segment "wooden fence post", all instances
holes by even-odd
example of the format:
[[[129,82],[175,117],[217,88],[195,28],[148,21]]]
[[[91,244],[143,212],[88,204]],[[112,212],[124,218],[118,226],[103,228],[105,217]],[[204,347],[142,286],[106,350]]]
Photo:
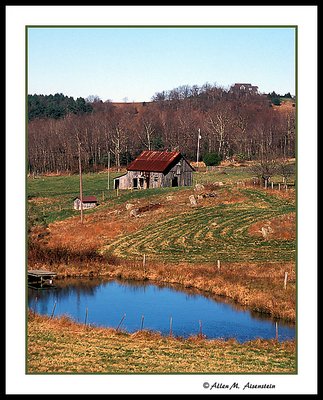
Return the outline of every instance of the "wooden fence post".
[[[203,334],[202,333],[202,322],[203,321],[199,320],[199,335],[201,338]]]
[[[33,311],[35,317],[36,314],[36,309],[38,298],[36,295],[34,305],[34,310]]]
[[[220,260],[217,260],[217,268],[219,272],[220,270],[220,266],[221,268],[220,264]]]
[[[146,271],[147,273],[146,268],[146,256],[147,255],[143,254],[143,259],[142,263],[143,267],[143,273],[145,276],[146,278]]]
[[[56,300],[54,303],[53,309],[51,314],[51,318],[53,318],[54,313],[56,306]]]
[[[287,287],[287,284],[288,272],[285,272],[284,285],[284,289],[288,288]]]
[[[116,329],[117,332],[118,330],[126,316],[126,314],[124,314],[118,325]]]

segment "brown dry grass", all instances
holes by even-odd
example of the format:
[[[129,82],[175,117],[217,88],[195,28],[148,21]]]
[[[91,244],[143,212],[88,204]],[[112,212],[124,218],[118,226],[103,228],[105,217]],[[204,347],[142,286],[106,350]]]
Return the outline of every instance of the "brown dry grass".
[[[198,195],[192,189],[178,192],[165,198],[160,199],[160,202],[152,203],[146,199],[142,199],[132,202],[134,207],[138,210],[140,217],[130,217],[130,210],[126,210],[125,204],[117,206],[112,210],[108,209],[99,210],[94,213],[85,216],[83,224],[81,224],[79,216],[70,218],[50,224],[47,230],[49,234],[46,238],[46,242],[42,242],[43,245],[52,248],[64,247],[74,251],[81,250],[79,251],[98,249],[105,245],[111,240],[121,235],[134,232],[152,223],[152,221],[157,222],[168,217],[192,210],[188,197],[192,194]],[[219,196],[200,199],[198,207],[206,207],[219,204],[231,204],[243,202],[246,198],[239,190],[235,189],[228,191],[223,189]]]
[[[126,204],[116,205],[113,210],[104,208],[85,215],[84,223],[80,224],[79,216],[51,224],[45,229],[37,227],[30,236],[29,257],[29,268],[50,269],[58,273],[58,279],[70,276],[104,276],[115,279],[149,280],[156,283],[178,284],[182,287],[203,291],[205,295],[212,297],[219,295],[252,310],[269,314],[273,317],[296,321],[296,287],[295,264],[291,262],[221,262],[220,270],[212,263],[186,263],[152,262],[147,254],[145,266],[142,259],[120,259],[112,254],[102,254],[98,251],[108,243],[123,235],[140,230],[152,223],[163,220],[192,209],[187,196],[195,193],[191,188],[154,201],[159,205],[154,207],[148,198],[137,199],[131,202],[139,211],[139,218],[130,217],[130,210],[126,210]],[[295,373],[295,342],[253,341],[242,345],[234,341],[208,341],[197,337],[185,340],[177,338],[162,337],[158,334],[144,331],[133,334],[75,324],[66,318],[54,319],[28,314],[28,373],[238,373]],[[216,197],[200,199],[197,207],[208,207],[214,205],[242,203],[245,199],[243,192],[234,188],[222,188]],[[295,231],[295,213],[267,221],[275,228],[275,239],[293,239],[291,231]],[[267,195],[281,197],[292,202],[295,195],[293,190],[286,191],[267,190]],[[249,235],[259,234],[260,225],[254,224],[249,229]],[[289,273],[287,287],[283,288],[285,271]]]
[[[174,283],[201,290],[212,295],[225,296],[256,311],[264,312],[273,316],[295,321],[296,293],[295,265],[291,262],[231,263],[222,261],[220,272],[214,264],[189,264],[184,262],[175,264],[157,261],[150,262],[148,254],[144,268],[141,259],[120,259],[112,254],[100,255],[99,249],[119,236],[139,230],[149,224],[192,209],[187,198],[194,190],[185,190],[160,200],[157,207],[148,208],[153,204],[146,198],[134,201],[134,207],[142,211],[137,218],[130,216],[125,204],[118,205],[113,210],[105,208],[86,215],[83,225],[77,217],[50,224],[44,237],[39,238],[39,229],[34,231],[32,241],[36,243],[33,254],[30,245],[29,258],[29,268],[49,268],[57,272],[60,277],[75,276],[104,275],[114,278],[144,280],[148,279],[155,282]],[[274,229],[272,234],[275,239],[291,239],[295,237],[295,212],[284,216],[275,218],[267,222]],[[235,203],[244,201],[244,195],[239,189],[223,190],[220,196],[202,199],[199,203],[199,207],[228,203]],[[264,221],[253,224],[249,229],[249,235],[262,235],[259,231],[263,225]],[[283,287],[285,272],[288,272],[288,283],[286,291]],[[291,192],[278,193],[279,196],[292,196]],[[267,195],[276,195],[268,190]]]
[[[285,189],[277,190],[279,189],[267,189],[266,191],[267,195],[276,196],[277,198],[277,196],[283,199],[290,201],[291,203],[295,203],[295,188],[291,187],[293,188],[288,188],[287,192]]]
[[[141,331],[131,334],[120,331],[86,326],[72,322],[66,317],[52,319],[30,313],[28,320],[28,347],[27,374],[62,373],[156,373],[281,373],[296,374],[295,340],[280,343],[274,340],[257,340],[241,344],[235,341],[207,340],[197,337],[186,339],[171,337],[164,337],[156,333]]]
[[[146,199],[137,200],[131,203],[138,210],[140,217],[138,218],[130,216],[130,209],[126,210],[125,204],[117,206],[112,210],[108,209],[99,210],[95,213],[86,215],[83,224],[80,223],[79,216],[70,218],[50,224],[48,227],[49,236],[43,244],[50,248],[55,248],[63,246],[74,251],[78,250],[93,249],[99,249],[110,240],[115,238],[120,235],[133,232],[140,229],[149,224],[153,221],[157,221],[167,216],[177,212],[181,212],[189,209],[188,195],[193,191],[183,191],[173,196],[169,196],[170,200],[164,200],[162,204],[152,204]]]
[[[150,262],[147,256],[145,266],[140,259],[129,261],[115,259],[111,262],[94,261],[90,262],[54,263],[49,268],[58,274],[57,279],[68,277],[87,276],[103,276],[113,279],[135,280],[139,281],[148,280],[155,283],[172,284],[177,284],[184,288],[196,289],[211,297],[221,296],[238,305],[245,306],[254,311],[264,313],[276,318],[282,318],[292,322],[296,321],[296,282],[295,267],[293,263],[222,263],[219,271],[216,265],[204,264],[194,265],[185,263],[173,264]],[[40,269],[49,267],[45,264],[37,263],[34,268]],[[286,289],[284,289],[284,282],[285,272],[288,272],[288,280]]]
[[[263,227],[269,227],[270,229],[268,236],[268,238],[272,239],[281,240],[292,240],[296,239],[296,213],[290,213],[270,220],[257,222],[255,224],[251,225],[247,232],[251,235],[260,237],[262,236],[261,229]]]
[[[294,263],[264,263],[260,264],[254,263],[221,263],[221,269],[217,270],[217,265],[195,265],[184,263],[177,264],[151,263],[148,258],[144,267],[141,260],[107,267],[106,272],[108,277],[115,278],[142,280],[175,284],[179,284],[185,288],[194,288],[212,296],[223,296],[241,305],[246,306],[252,310],[268,314],[274,317],[295,321],[296,283]],[[288,285],[284,290],[284,280],[285,272],[288,272]]]

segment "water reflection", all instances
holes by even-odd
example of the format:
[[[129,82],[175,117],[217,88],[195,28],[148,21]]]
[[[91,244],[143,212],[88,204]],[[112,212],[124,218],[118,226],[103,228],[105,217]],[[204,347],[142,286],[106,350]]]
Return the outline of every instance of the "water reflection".
[[[212,295],[190,288],[184,290],[181,285],[152,284],[151,282],[116,280],[106,280],[101,278],[83,279],[72,279],[56,280],[56,289],[42,290],[28,289],[28,305],[30,309],[42,314],[51,315],[55,303],[55,315],[67,314],[79,322],[84,322],[85,309],[88,308],[89,317],[88,321],[93,325],[116,327],[122,322],[121,327],[126,330],[132,332],[142,328],[159,331],[163,334],[169,334],[170,325],[172,319],[172,334],[185,337],[198,334],[200,328],[199,321],[203,322],[203,333],[209,338],[235,338],[241,342],[257,338],[275,338],[276,332],[276,322],[260,313],[252,312],[246,308],[222,297]],[[295,337],[295,326],[279,320],[278,328],[280,340],[290,339]]]

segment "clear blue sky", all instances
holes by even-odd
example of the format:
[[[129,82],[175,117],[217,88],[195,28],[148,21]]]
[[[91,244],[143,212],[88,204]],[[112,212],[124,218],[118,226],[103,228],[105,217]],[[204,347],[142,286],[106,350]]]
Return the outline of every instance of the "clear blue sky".
[[[28,28],[28,94],[50,94],[61,93],[76,98],[97,95],[104,101],[149,101],[156,92],[172,89],[182,85],[202,85],[207,82],[227,88],[237,82],[250,83],[259,87],[259,91],[265,93],[273,91],[282,94],[289,92],[295,95],[295,29],[291,27],[281,28],[219,28],[215,27],[187,28],[134,28],[89,27],[85,28]]]

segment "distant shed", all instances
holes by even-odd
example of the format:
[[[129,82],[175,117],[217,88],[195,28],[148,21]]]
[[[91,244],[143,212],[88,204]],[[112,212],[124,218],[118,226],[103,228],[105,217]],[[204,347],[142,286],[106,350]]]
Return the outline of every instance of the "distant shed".
[[[114,189],[141,189],[165,187],[192,186],[194,169],[186,159],[180,152],[156,151],[143,151],[127,168],[127,173],[124,174],[114,179]]]
[[[96,207],[98,205],[98,201],[96,197],[94,196],[84,196],[82,200],[83,200],[83,209],[88,209]],[[74,209],[76,210],[80,210],[81,208],[81,201],[79,197],[75,197],[77,198],[74,198]]]

